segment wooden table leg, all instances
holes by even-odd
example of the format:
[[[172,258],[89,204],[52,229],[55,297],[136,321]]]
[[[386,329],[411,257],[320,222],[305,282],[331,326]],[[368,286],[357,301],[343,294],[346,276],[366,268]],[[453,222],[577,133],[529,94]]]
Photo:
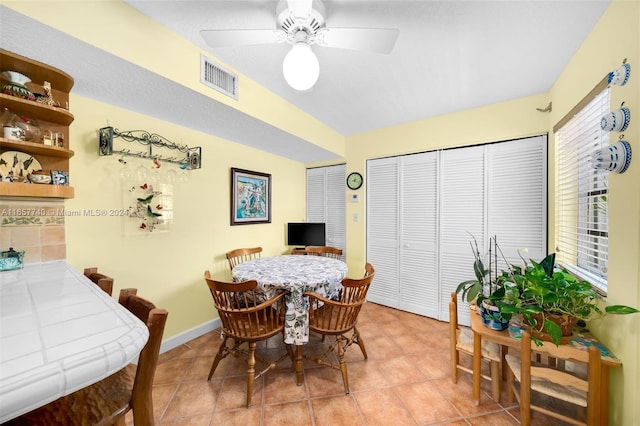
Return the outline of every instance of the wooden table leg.
[[[295,354],[294,367],[296,374],[296,382],[298,386],[301,386],[303,382],[303,372],[302,349],[302,345],[296,345]]]
[[[480,403],[480,397],[481,375],[481,359],[482,355],[481,351],[482,343],[482,338],[479,334],[474,332],[473,362],[473,397],[477,405],[481,404]]]
[[[608,403],[609,395],[608,391],[609,383],[609,369],[607,365],[603,364],[601,366],[601,383],[600,406],[599,408],[600,412],[600,422],[599,424],[604,426],[608,425]]]

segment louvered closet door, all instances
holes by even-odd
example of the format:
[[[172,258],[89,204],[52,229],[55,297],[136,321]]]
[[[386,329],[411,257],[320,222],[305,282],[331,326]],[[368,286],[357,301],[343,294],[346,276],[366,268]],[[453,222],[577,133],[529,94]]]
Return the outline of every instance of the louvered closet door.
[[[315,168],[313,169],[307,169],[306,218],[307,222],[325,222],[324,216],[326,195],[325,174],[324,168]]]
[[[346,194],[345,190],[346,186],[346,165],[326,167],[326,186],[327,192],[325,217],[328,225],[326,245],[342,249],[343,251],[343,259],[346,259],[346,243],[345,239],[346,235],[345,225],[346,217]]]
[[[346,166],[341,165],[307,169],[307,222],[326,222],[326,245],[335,247],[343,250],[343,258],[346,258],[345,230],[346,226],[345,182]]]
[[[399,174],[399,161],[397,157],[371,160],[367,164],[367,259],[376,269],[376,277],[373,284],[369,289],[367,300],[394,308],[399,308],[399,281],[398,270],[399,252],[398,248]]]
[[[399,266],[400,296],[400,309],[434,318],[438,318],[438,260],[437,251],[438,217],[438,151],[400,157],[400,243]]]
[[[448,306],[450,295],[461,281],[474,278],[473,269],[473,254],[469,243],[473,236],[477,241],[480,251],[484,253],[486,227],[485,214],[485,163],[484,146],[441,151],[440,213],[440,282],[439,319],[449,321]],[[459,323],[470,325],[469,311],[462,302],[459,306]]]
[[[527,248],[528,252],[525,259],[541,260],[547,253],[547,136],[539,136],[509,142],[487,145],[488,171],[488,236],[495,236],[507,262],[498,255],[499,269],[506,269],[506,262],[519,265],[523,263],[518,254],[519,249]]]

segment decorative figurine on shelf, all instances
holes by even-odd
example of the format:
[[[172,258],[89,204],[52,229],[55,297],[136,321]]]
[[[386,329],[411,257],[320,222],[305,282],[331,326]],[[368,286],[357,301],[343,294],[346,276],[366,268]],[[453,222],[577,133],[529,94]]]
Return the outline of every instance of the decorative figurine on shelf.
[[[36,102],[46,105],[50,106],[59,107],[59,103],[55,101],[52,95],[50,82],[46,81],[44,81],[43,88],[46,94],[42,97],[37,98]]]

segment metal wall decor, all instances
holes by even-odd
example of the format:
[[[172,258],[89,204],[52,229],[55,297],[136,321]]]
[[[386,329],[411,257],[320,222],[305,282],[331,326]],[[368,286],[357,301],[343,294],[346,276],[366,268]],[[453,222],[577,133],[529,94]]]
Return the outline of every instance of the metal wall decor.
[[[191,147],[175,143],[157,134],[141,130],[120,131],[117,129],[109,126],[99,129],[99,156],[106,156],[113,155],[114,153],[165,162],[179,164],[181,169],[191,170],[201,168],[201,147]],[[134,143],[144,149],[123,149],[115,150],[113,144],[114,138],[120,138],[127,142]],[[177,151],[176,156],[161,154],[154,152],[154,148],[159,149],[167,149]]]

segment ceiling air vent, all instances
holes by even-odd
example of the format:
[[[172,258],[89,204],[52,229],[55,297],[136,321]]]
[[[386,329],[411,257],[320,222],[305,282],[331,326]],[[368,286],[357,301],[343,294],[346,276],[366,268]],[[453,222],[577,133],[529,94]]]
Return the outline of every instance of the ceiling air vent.
[[[238,80],[237,75],[229,71],[220,65],[215,63],[203,55],[201,55],[201,83],[202,83],[234,99],[238,100]]]

